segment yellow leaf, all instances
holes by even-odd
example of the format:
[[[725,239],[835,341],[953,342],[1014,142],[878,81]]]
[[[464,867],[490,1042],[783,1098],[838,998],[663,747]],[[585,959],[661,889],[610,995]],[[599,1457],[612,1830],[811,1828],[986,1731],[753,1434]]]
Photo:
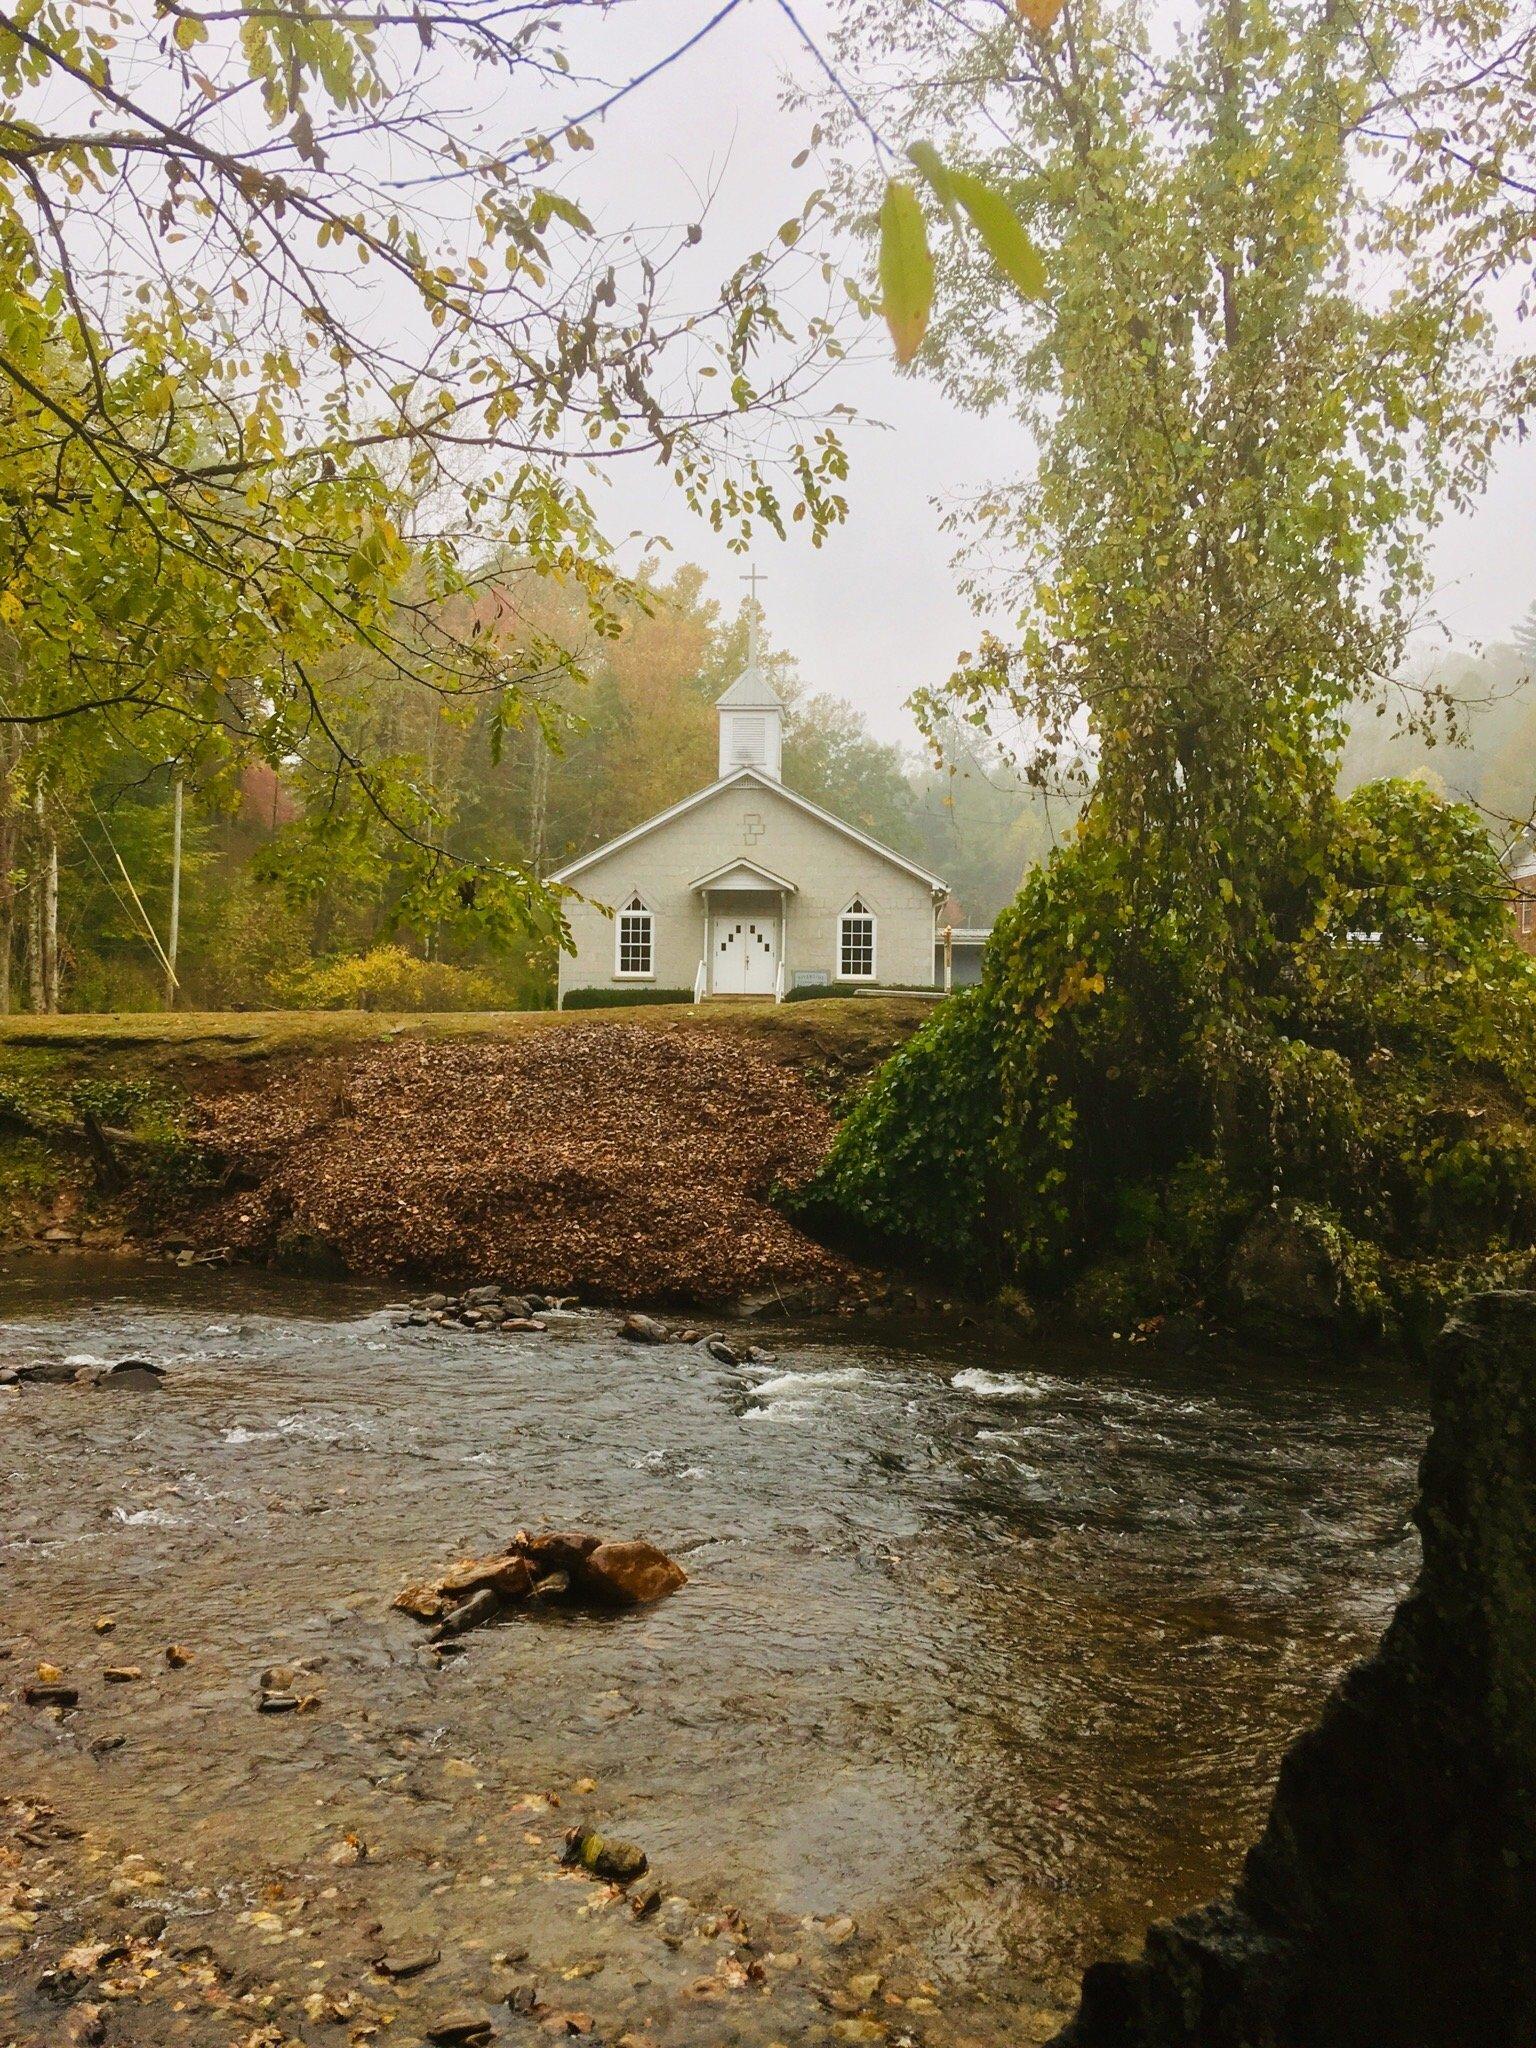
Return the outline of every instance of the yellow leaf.
[[[9,626],[19,625],[23,615],[23,605],[13,589],[8,589],[0,594],[0,621]]]
[[[1015,0],[1016,9],[1021,18],[1032,28],[1042,33],[1050,29],[1063,11],[1065,0]]]
[[[911,186],[895,180],[888,183],[880,214],[879,276],[883,297],[883,313],[891,333],[898,363],[911,363],[926,333],[932,303],[934,273],[921,206]]]
[[[1043,261],[1008,199],[972,173],[952,171],[948,174],[951,189],[983,240],[994,263],[1026,297],[1044,297],[1047,283]]]
[[[177,19],[173,32],[173,40],[179,49],[186,51],[207,40],[208,32],[205,24],[195,17],[183,15]]]

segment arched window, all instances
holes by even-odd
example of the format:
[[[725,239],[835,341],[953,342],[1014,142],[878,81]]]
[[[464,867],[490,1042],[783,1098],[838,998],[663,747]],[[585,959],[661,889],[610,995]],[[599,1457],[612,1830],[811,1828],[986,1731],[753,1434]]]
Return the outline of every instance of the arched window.
[[[847,980],[874,980],[876,971],[876,918],[860,897],[856,897],[842,913],[839,922],[838,947],[838,977]]]
[[[635,893],[620,908],[616,921],[616,974],[620,977],[648,977],[653,974],[654,944],[654,915],[639,894]]]

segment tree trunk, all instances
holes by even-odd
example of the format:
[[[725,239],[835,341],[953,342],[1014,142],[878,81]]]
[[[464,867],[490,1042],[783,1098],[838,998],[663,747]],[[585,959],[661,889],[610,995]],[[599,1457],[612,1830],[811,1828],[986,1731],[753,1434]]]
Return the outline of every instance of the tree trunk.
[[[58,854],[57,839],[50,830],[46,842],[46,858],[44,874],[43,933],[43,968],[46,1010],[50,1014],[56,1014],[59,1006],[58,891]]]
[[[536,748],[531,801],[529,866],[534,875],[541,877],[544,865],[549,773],[549,748],[541,733],[535,733]]]
[[[40,787],[34,791],[32,844],[29,865],[31,872],[27,895],[27,925],[26,938],[28,997],[30,1010],[36,1015],[45,1011],[46,993],[43,960],[43,879],[41,862],[42,838],[43,793]]]
[[[16,843],[16,821],[9,776],[9,747],[0,751],[0,1014],[9,1015],[12,1007],[12,964],[14,945],[16,894],[15,869]]]

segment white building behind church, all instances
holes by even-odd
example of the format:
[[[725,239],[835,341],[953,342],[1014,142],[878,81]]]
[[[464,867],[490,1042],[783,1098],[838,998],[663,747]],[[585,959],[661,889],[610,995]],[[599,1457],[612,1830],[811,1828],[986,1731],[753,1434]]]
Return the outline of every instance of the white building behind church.
[[[839,983],[930,988],[935,982],[935,915],[948,893],[944,881],[785,786],[782,777],[783,705],[757,664],[755,645],[746,669],[718,701],[718,780],[558,871],[550,879],[578,893],[565,904],[576,952],[559,960],[560,1000],[574,989],[655,988],[690,992],[695,1001],[718,996],[779,998],[796,985]]]

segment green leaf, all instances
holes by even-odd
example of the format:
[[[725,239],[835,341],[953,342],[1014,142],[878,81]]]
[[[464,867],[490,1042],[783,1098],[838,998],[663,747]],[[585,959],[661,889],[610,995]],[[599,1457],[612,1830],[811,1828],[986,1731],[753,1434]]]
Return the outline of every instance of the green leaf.
[[[1036,298],[1045,296],[1047,283],[1043,260],[1008,200],[979,177],[964,171],[951,171],[946,174],[954,195],[979,233],[994,263],[1025,297]]]
[[[177,48],[187,51],[208,39],[208,31],[204,22],[195,17],[183,15],[178,18],[173,29],[173,39]]]
[[[880,214],[879,278],[883,297],[883,312],[893,340],[898,364],[911,363],[926,333],[933,299],[934,271],[921,205],[911,185],[893,180],[888,183]]]

